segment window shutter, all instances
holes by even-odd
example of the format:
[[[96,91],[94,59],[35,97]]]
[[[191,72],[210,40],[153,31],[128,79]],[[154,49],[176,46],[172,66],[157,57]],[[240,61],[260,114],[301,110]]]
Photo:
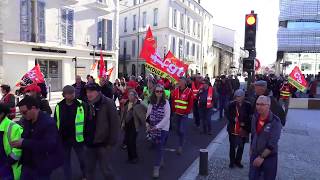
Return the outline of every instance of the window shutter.
[[[31,0],[21,0],[20,3],[20,40],[23,41],[31,41]]]
[[[113,32],[112,34],[113,27],[113,23],[112,25],[113,21],[111,20],[107,20],[107,41],[106,39],[107,45],[107,50],[112,50],[113,48]]]
[[[67,29],[66,31],[67,27],[66,28],[67,24],[67,9],[62,9],[61,12],[61,38],[62,44],[66,44],[67,34]]]
[[[38,5],[37,3],[38,9],[38,28],[39,42],[44,43],[45,43],[45,2],[37,0],[39,1],[37,1]]]
[[[72,10],[68,10],[67,21],[67,44],[69,45],[73,45],[73,34],[74,18],[74,11]]]
[[[103,33],[102,28],[103,30],[102,26],[103,24],[102,19],[100,19],[98,20],[97,31],[97,41],[98,49],[102,48],[101,47],[101,45],[99,43],[99,38],[102,38],[102,31]]]

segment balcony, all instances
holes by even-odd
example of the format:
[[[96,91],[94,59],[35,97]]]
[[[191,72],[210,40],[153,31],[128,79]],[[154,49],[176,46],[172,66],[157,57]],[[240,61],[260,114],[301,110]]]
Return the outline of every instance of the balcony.
[[[101,11],[105,13],[109,13],[111,12],[110,7],[109,0],[88,0],[88,3],[86,3],[86,6],[92,8],[96,9],[97,10]]]
[[[120,54],[119,57],[119,61],[127,61],[131,59],[131,56],[130,55],[126,55]]]
[[[79,3],[80,0],[64,0],[61,2],[65,5],[74,5],[78,3]]]

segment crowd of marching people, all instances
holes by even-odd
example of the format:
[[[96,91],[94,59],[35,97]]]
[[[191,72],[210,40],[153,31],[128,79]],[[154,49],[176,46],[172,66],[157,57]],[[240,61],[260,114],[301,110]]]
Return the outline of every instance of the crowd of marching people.
[[[164,149],[171,130],[177,133],[176,151],[178,155],[182,155],[186,138],[189,114],[193,114],[194,124],[202,135],[212,135],[212,116],[215,112],[219,113],[219,119],[227,120],[230,146],[229,156],[230,160],[229,168],[239,167],[244,168],[241,162],[244,147],[251,137],[250,152],[250,179],[258,179],[262,172],[269,179],[275,179],[277,167],[277,144],[280,137],[281,127],[285,125],[290,97],[296,97],[298,90],[289,84],[287,77],[271,75],[267,76],[255,75],[255,82],[248,87],[241,83],[237,76],[227,76],[223,75],[212,80],[197,74],[191,77],[181,77],[176,84],[171,83],[168,79],[156,77],[152,75],[116,79],[113,84],[108,77],[100,77],[98,84],[92,76],[88,75],[85,83],[78,75],[73,85],[68,85],[63,88],[63,100],[58,103],[52,111],[46,98],[47,94],[44,84],[33,84],[22,86],[18,92],[25,97],[17,103],[9,85],[1,85],[2,98],[0,108],[0,179],[9,180],[38,180],[49,179],[55,169],[62,167],[64,174],[64,179],[72,179],[71,160],[71,150],[74,150],[79,161],[82,179],[96,180],[96,165],[100,167],[104,179],[116,179],[110,160],[117,143],[128,152],[128,163],[135,164],[139,163],[139,156],[137,152],[137,138],[143,130],[147,132],[147,136],[155,148],[154,166],[152,176],[157,179],[160,175],[160,169],[164,162]],[[309,96],[314,98],[320,82],[320,75],[310,85]],[[16,107],[18,107],[22,118],[16,119]]]

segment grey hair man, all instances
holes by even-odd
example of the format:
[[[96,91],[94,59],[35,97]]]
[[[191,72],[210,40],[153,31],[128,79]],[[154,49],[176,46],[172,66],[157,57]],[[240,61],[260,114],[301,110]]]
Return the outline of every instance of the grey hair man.
[[[278,116],[281,121],[281,123],[284,127],[286,120],[286,118],[285,113],[283,109],[280,105],[276,99],[268,89],[267,86],[267,82],[262,80],[258,80],[260,81],[256,81],[254,85],[255,89],[255,95],[253,99],[251,101],[252,104],[255,104],[257,100],[258,97],[262,95],[267,96],[269,97],[271,102],[270,109],[273,114],[277,116]],[[256,110],[255,106],[253,106],[254,110]]]
[[[278,142],[280,138],[281,131],[282,125],[281,127],[280,119],[270,111],[271,101],[270,97],[262,95],[257,98],[256,104],[256,108],[257,112],[254,116],[252,120],[251,129],[251,135],[250,158],[250,163],[249,180],[258,180],[263,173],[264,179],[275,180],[277,172],[278,150]]]

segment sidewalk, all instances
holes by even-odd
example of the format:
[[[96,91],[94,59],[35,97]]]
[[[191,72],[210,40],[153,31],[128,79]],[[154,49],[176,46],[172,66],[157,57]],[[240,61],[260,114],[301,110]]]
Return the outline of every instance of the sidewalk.
[[[288,114],[286,127],[283,128],[279,145],[279,152],[278,173],[277,180],[315,180],[320,178],[320,158],[319,154],[320,146],[320,111],[312,110],[304,110],[290,109]],[[214,141],[208,146],[209,156],[209,175],[206,177],[198,176],[198,159],[193,163],[179,179],[184,180],[194,179],[201,180],[248,180],[249,164],[249,152],[248,154],[249,144],[246,144],[245,151],[243,157],[243,161],[244,168],[242,169],[237,168],[229,169],[229,160],[228,156],[229,150],[229,145],[228,136],[224,128]]]

